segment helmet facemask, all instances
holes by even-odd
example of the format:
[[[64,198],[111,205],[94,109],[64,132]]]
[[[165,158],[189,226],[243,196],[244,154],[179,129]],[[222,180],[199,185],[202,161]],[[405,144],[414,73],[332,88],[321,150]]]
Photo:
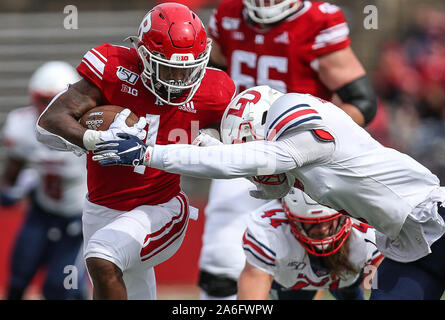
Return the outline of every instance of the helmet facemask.
[[[267,24],[275,23],[287,17],[298,10],[300,2],[299,0],[282,0],[284,1],[276,0],[243,0],[244,5],[247,9],[250,18],[254,21],[258,23]]]
[[[155,52],[151,52],[142,44],[137,47],[138,54],[142,61],[144,68],[141,76],[144,86],[154,94],[162,101],[171,105],[181,105],[190,101],[198,88],[205,74],[207,64],[209,60],[211,47],[211,41],[209,38],[206,50],[197,57],[196,61],[192,54],[173,54],[170,60],[166,59],[162,54]],[[186,97],[179,101],[175,101],[181,97]]]
[[[324,257],[331,255],[338,251],[342,246],[350,235],[352,223],[350,218],[339,213],[332,214],[317,218],[310,218],[291,212],[283,200],[283,207],[289,222],[292,233],[296,239],[305,249],[309,253],[315,256]],[[307,229],[303,228],[303,224],[315,224],[327,222],[337,220],[339,221],[333,232],[322,239],[315,239],[309,236],[308,232],[311,228]]]
[[[264,126],[265,122],[265,118],[268,111],[264,109],[262,114],[261,121],[257,121],[261,119],[255,119],[253,110],[249,112],[246,118],[242,119],[245,121],[240,122],[238,126],[238,130],[233,132],[236,132],[236,136],[232,136],[232,144],[242,143],[265,139],[265,130]],[[255,107],[254,103],[249,102],[246,108],[247,110],[251,110]]]

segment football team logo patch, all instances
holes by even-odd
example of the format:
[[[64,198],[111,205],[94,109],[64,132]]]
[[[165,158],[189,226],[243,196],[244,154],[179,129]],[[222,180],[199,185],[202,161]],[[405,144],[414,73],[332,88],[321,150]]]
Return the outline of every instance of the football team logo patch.
[[[139,77],[139,75],[127,69],[122,66],[118,66],[120,67],[117,67],[116,76],[122,81],[124,81],[130,84],[135,85]]]

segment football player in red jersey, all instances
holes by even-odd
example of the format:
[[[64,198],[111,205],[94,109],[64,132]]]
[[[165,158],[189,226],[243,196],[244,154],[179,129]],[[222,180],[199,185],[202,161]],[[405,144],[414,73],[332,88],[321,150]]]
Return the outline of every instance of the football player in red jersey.
[[[348,25],[339,7],[320,1],[276,0],[222,0],[211,17],[208,27],[210,36],[214,39],[210,59],[211,63],[227,70],[240,92],[255,85],[267,85],[282,92],[292,92],[309,93],[326,100],[331,100],[334,95],[338,105],[345,111],[359,124],[363,126],[374,118],[377,108],[376,99],[363,67],[351,49]],[[206,214],[206,222],[200,259],[202,298],[234,298],[236,293],[236,280],[244,264],[244,255],[239,246],[245,224],[241,216],[261,205],[261,200],[248,198],[247,189],[254,186],[244,179],[233,181],[216,180],[212,182]],[[235,205],[231,199],[244,198],[243,206]],[[233,217],[237,216],[236,220],[226,219],[229,215]],[[236,182],[238,188],[232,188]],[[221,229],[223,222],[227,226]],[[250,210],[245,209],[250,204]]]
[[[214,39],[210,58],[212,63],[221,67],[226,67],[239,92],[257,85],[267,85],[282,92],[292,92],[309,93],[329,101],[335,92],[342,101],[341,107],[360,125],[368,124],[376,114],[376,98],[366,76],[366,72],[350,47],[349,31],[347,23],[340,8],[334,5],[319,1],[279,0],[262,1],[254,0],[222,0],[209,21],[209,34]]]
[[[186,6],[175,3],[163,3],[150,10],[141,22],[137,37],[129,37],[134,48],[112,45],[106,43],[88,51],[77,68],[83,79],[68,88],[57,96],[39,119],[37,129],[38,140],[54,148],[81,153],[95,148],[96,143],[116,138],[122,132],[143,137],[145,144],[155,144],[190,143],[192,138],[200,129],[211,127],[217,124],[235,92],[235,85],[225,72],[212,68],[207,68],[211,47],[211,42],[199,17]],[[159,170],[140,167],[134,171],[131,167],[102,167],[92,161],[89,153],[87,162],[88,178],[88,193],[83,210],[84,254],[88,270],[93,282],[95,299],[156,299],[156,288],[153,267],[171,257],[182,243],[187,227],[189,218],[196,218],[196,210],[189,206],[187,196],[180,190],[180,176]],[[106,131],[94,131],[83,128],[77,121],[86,112],[96,106],[108,104],[126,107]],[[141,118],[133,127],[128,127],[124,121],[130,110]]]

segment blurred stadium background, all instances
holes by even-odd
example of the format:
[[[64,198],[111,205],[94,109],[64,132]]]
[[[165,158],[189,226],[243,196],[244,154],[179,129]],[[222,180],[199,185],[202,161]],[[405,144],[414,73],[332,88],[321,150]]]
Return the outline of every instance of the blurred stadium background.
[[[445,146],[443,120],[445,105],[445,3],[441,0],[329,0],[343,9],[351,30],[352,46],[373,80],[380,99],[379,113],[368,130],[383,143],[411,154],[445,180]],[[28,104],[27,85],[31,73],[46,60],[64,60],[76,67],[86,50],[105,42],[124,45],[123,40],[126,36],[136,34],[140,20],[157,1],[143,0],[102,0],[96,1],[78,0],[67,3],[59,0],[1,0],[0,5],[0,126],[2,126],[7,113],[11,110]],[[200,220],[191,222],[184,244],[173,258],[156,268],[160,299],[197,299],[199,294],[196,286],[198,271],[198,261],[204,218],[203,208],[207,200],[209,180],[184,178],[182,183],[193,205],[201,209]],[[25,202],[11,209],[0,209],[0,298],[4,297],[10,250],[23,218]],[[195,9],[205,24],[219,0],[183,0],[178,2],[186,4]],[[368,31],[362,23],[367,15],[363,9],[368,5],[375,5],[378,11],[378,29]],[[69,15],[63,11],[66,5],[74,5],[78,11],[78,29],[64,29],[64,19]],[[27,294],[30,299],[39,297],[39,275]],[[4,150],[0,145],[0,170],[3,170]],[[318,298],[330,299],[328,295],[322,295]]]

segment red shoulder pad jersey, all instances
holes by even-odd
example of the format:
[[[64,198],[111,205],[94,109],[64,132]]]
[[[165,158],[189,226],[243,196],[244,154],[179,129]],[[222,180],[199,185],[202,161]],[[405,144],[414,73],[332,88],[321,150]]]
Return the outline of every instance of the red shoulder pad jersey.
[[[210,35],[220,46],[224,55],[227,59],[229,74],[236,84],[238,92],[253,86],[266,84],[282,92],[292,92],[309,93],[327,100],[331,100],[332,94],[320,80],[318,76],[316,62],[319,56],[346,48],[350,45],[349,28],[342,12],[339,7],[324,2],[314,1],[304,1],[301,9],[280,23],[267,30],[261,30],[249,21],[247,13],[243,6],[242,0],[222,0],[211,16],[208,27]]]
[[[163,104],[144,86],[140,78],[141,64],[135,49],[121,46],[115,46],[107,43],[90,50],[86,53],[77,69],[81,76],[99,88],[102,92],[103,104],[117,105],[128,108],[138,116],[146,117],[150,124],[146,129],[157,143],[161,145],[176,143],[189,144],[197,134],[199,130],[215,123],[219,123],[226,107],[235,94],[235,85],[225,72],[212,68],[208,68],[199,88],[190,102],[180,106],[174,106]],[[102,166],[91,160],[91,154],[88,154],[87,161],[88,175],[87,179],[89,200],[94,203],[117,210],[128,211],[140,205],[153,205],[163,203],[177,195],[180,191],[180,179],[178,175],[146,167],[144,174],[135,173],[132,167],[122,166]]]

